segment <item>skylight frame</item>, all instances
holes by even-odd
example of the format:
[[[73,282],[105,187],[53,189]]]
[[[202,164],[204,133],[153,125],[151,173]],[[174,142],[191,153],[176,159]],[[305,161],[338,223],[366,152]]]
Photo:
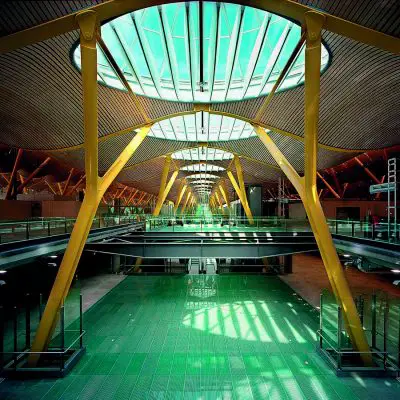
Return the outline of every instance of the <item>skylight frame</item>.
[[[102,25],[102,37],[134,92],[144,96],[182,102],[205,102],[209,103],[241,100],[267,95],[270,91],[301,35],[301,27],[288,19],[256,8],[229,3],[203,1],[203,37],[204,83],[200,85],[199,66],[200,59],[199,32],[199,1],[190,1],[150,7],[120,16]],[[277,92],[298,86],[304,82],[304,46],[293,63]],[[98,78],[99,83],[121,90],[126,90],[98,47],[100,64]],[[321,64],[321,74],[330,65],[330,54],[325,42],[322,47]],[[80,50],[77,44],[73,54],[74,63],[80,70]]]
[[[181,171],[188,172],[197,172],[201,173],[218,172],[222,172],[226,170],[224,167],[213,164],[202,162],[186,165],[180,168]]]
[[[202,162],[213,161],[219,161],[230,160],[234,157],[233,153],[228,152],[218,149],[210,147],[202,146],[198,146],[200,147],[191,148],[177,151],[171,154],[171,157],[174,159],[188,161],[198,161]]]

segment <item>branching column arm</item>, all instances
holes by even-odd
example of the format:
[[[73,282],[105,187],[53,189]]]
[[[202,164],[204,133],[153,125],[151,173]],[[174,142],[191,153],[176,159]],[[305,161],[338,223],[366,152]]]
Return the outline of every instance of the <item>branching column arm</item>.
[[[67,295],[94,218],[99,204],[105,192],[147,135],[151,127],[147,126],[139,131],[108,170],[103,177],[99,178],[98,173],[98,128],[97,97],[97,64],[96,33],[98,29],[98,24],[96,13],[92,11],[84,11],[78,14],[77,19],[80,29],[80,38],[81,46],[84,118],[85,148],[86,193],[53,286],[31,348],[31,352],[42,352],[47,348],[56,324],[58,311]],[[28,359],[29,365],[35,365],[39,358],[38,354],[31,354]]]

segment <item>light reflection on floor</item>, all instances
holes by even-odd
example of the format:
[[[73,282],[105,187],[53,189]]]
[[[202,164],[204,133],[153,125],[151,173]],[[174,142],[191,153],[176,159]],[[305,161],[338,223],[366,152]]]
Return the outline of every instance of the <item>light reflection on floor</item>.
[[[83,315],[87,332],[87,354],[67,378],[58,380],[26,381],[6,381],[0,384],[0,398],[20,400],[87,399],[230,399],[241,400],[264,399],[399,399],[400,384],[394,380],[357,377],[337,378],[315,352],[315,332],[318,326],[318,314],[276,276],[200,276],[179,277],[129,276]]]

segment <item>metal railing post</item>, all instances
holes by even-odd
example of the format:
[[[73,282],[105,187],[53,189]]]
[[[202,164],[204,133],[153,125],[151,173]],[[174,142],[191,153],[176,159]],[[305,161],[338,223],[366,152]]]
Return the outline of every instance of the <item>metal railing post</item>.
[[[61,352],[60,369],[63,370],[64,368],[64,361],[65,341],[65,305],[63,304],[60,309],[60,329],[61,333],[60,337],[61,339],[61,343],[60,348]]]
[[[83,297],[81,293],[80,296],[80,306],[79,304],[80,310],[80,348],[84,347],[83,346]]]
[[[342,363],[342,356],[341,352],[342,344],[342,310],[340,306],[338,308],[338,326],[337,337],[338,349],[338,353],[337,368],[340,369],[341,369]]]
[[[320,317],[319,326],[320,330],[319,341],[320,349],[324,348],[323,347],[323,336],[322,338],[323,332],[323,292],[321,292],[320,295]]]
[[[29,239],[29,222],[26,222],[26,239]]]
[[[338,221],[336,218],[335,223],[335,233],[338,234]]]
[[[50,220],[47,225],[47,233],[49,237],[51,234]]]
[[[13,312],[14,310],[13,317],[14,317],[13,322],[13,331],[14,335],[13,339],[14,349],[14,356],[13,354],[14,362],[14,367],[16,370],[17,361],[18,341],[18,313],[17,306],[14,306]]]
[[[30,316],[30,304],[29,302],[30,296],[28,292],[26,295],[25,315],[26,340],[25,341],[26,348],[30,348],[31,325]]]
[[[352,228],[352,237],[356,236],[355,235],[355,230],[354,221],[351,222]]]
[[[383,342],[384,360],[383,362],[384,368],[386,371],[387,361],[387,343],[388,329],[389,305],[389,301],[387,298],[385,304],[384,317],[383,336]]]
[[[3,305],[0,305],[0,370],[2,369],[4,362],[4,358],[3,354],[4,350],[4,310]]]
[[[64,232],[66,235],[67,231],[67,219],[65,216],[64,221]]]
[[[371,344],[373,349],[377,348],[376,347],[376,310],[377,298],[376,294],[373,294],[372,297],[372,306],[371,304],[372,312],[371,331]]]

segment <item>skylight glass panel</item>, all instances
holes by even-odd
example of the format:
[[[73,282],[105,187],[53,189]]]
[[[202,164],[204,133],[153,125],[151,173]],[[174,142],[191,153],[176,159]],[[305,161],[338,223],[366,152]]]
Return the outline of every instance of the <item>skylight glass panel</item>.
[[[223,151],[219,149],[212,148],[203,146],[198,146],[200,147],[178,151],[172,154],[172,158],[175,159],[190,161],[216,161],[229,160],[233,158],[233,154],[228,152]]]
[[[201,178],[208,179],[218,179],[219,177],[219,176],[207,173],[199,173],[197,174],[193,174],[186,177],[189,179],[203,179]]]
[[[102,25],[101,30],[103,39],[134,92],[141,95],[175,101],[190,102],[219,102],[246,99],[268,94],[293,51],[301,35],[301,29],[299,25],[280,16],[247,6],[218,2],[206,2],[190,1],[150,7],[123,15]],[[278,90],[288,89],[304,82],[304,47],[293,63]],[[98,81],[106,85],[118,89],[125,90],[109,63],[102,54],[98,56]],[[321,72],[329,65],[329,53],[323,45],[321,60]],[[74,61],[80,69],[81,65],[79,45],[74,51]],[[203,26],[200,30],[200,13],[202,13]]]
[[[215,183],[214,181],[203,179],[205,180],[196,180],[191,182],[191,184],[195,185],[198,184],[202,185],[207,184],[213,185]]]
[[[202,172],[221,172],[225,170],[225,168],[223,167],[207,163],[196,163],[198,164],[193,164],[181,167],[180,169],[183,171]]]
[[[195,142],[203,142],[226,141],[249,138],[256,135],[251,124],[231,117],[211,114],[207,112],[196,112],[198,113],[188,115],[178,116],[155,123],[151,128],[149,135],[158,138],[171,140]]]

